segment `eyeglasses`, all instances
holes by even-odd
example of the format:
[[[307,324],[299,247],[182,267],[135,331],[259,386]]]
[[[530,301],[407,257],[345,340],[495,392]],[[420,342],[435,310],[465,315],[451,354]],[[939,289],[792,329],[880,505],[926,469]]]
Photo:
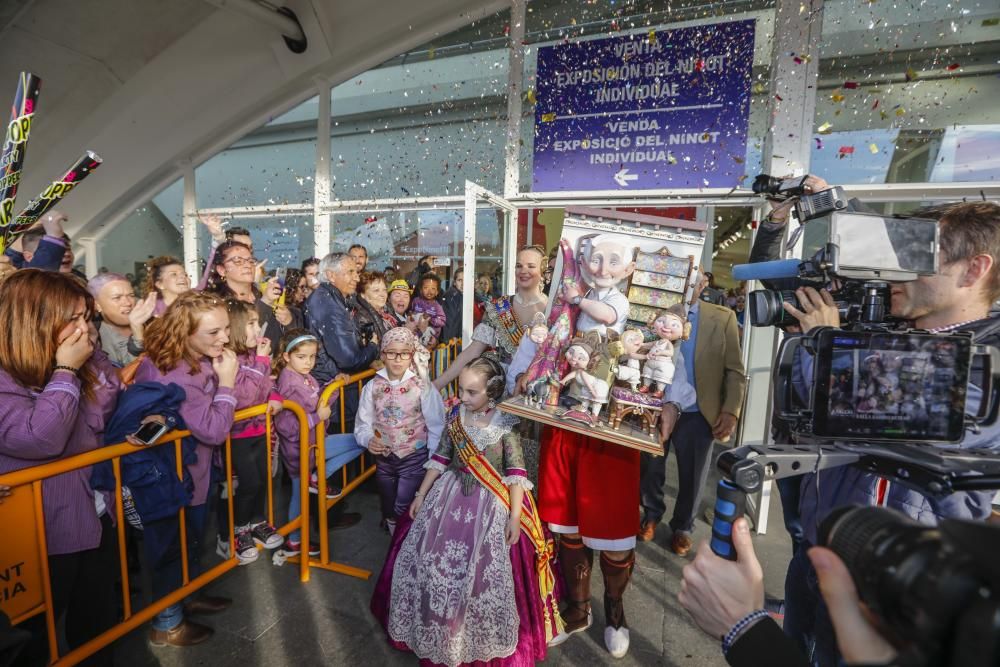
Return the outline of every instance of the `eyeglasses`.
[[[223,263],[231,263],[236,266],[253,265],[257,264],[257,259],[253,257],[238,257],[231,257],[223,261]]]
[[[382,356],[387,360],[395,361],[398,360],[408,361],[412,358],[413,354],[412,352],[382,352]]]

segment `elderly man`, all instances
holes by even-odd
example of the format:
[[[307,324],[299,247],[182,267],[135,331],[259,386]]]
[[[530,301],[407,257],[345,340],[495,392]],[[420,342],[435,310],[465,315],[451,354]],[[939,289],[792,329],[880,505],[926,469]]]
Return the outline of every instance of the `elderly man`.
[[[61,224],[69,219],[61,212],[53,211],[42,218],[42,220],[16,240],[4,251],[14,268],[36,268],[44,270],[66,272],[72,270],[73,255]]]
[[[628,318],[630,306],[628,299],[619,289],[619,285],[634,272],[636,265],[634,261],[635,250],[624,245],[618,237],[607,233],[581,239],[578,260],[581,275],[591,289],[584,293],[575,285],[563,287],[564,297],[572,304],[580,307],[577,325],[577,332],[596,331],[603,335],[610,329],[620,334]]]
[[[374,340],[366,345],[361,345],[360,338],[347,298],[355,293],[359,279],[358,264],[349,254],[331,253],[322,259],[319,268],[320,284],[304,303],[304,318],[306,327],[317,336],[320,342],[317,359],[313,374],[320,383],[329,383],[340,372],[352,374],[369,368],[378,355],[378,341]]]

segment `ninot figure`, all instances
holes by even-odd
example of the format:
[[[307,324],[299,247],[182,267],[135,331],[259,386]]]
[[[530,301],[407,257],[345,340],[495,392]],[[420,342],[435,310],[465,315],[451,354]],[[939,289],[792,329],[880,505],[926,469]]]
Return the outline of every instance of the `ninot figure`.
[[[569,395],[579,401],[581,410],[592,413],[596,418],[602,407],[607,403],[610,390],[609,383],[591,373],[597,361],[596,351],[590,344],[582,340],[578,339],[572,342],[565,355],[570,371],[561,381],[561,385],[565,387],[568,383],[573,382]]]
[[[634,393],[638,390],[641,378],[641,370],[640,361],[645,360],[647,356],[639,351],[644,343],[644,334],[638,329],[630,328],[623,333],[619,341],[621,353],[616,374],[617,379],[629,385]]]
[[[653,398],[662,398],[666,386],[672,383],[674,375],[674,341],[686,339],[690,332],[682,304],[677,304],[658,316],[652,323],[652,329],[659,338],[652,346],[646,356],[646,363],[642,370],[643,386],[639,389],[640,393],[648,393],[655,383],[655,391],[651,394]]]

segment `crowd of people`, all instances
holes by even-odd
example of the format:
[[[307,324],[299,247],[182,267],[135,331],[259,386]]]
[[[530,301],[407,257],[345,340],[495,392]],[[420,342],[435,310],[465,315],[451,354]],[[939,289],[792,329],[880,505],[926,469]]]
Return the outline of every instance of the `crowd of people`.
[[[492,277],[476,277],[476,324],[469,343],[441,374],[431,377],[430,350],[462,332],[463,271],[455,269],[445,290],[432,257],[423,257],[407,276],[370,270],[364,246],[265,273],[248,231],[209,217],[203,220],[214,240],[210,261],[193,287],[181,259],[165,256],[148,260],[141,295],[128,276],[104,271],[88,280],[75,273],[63,216],[53,212],[5,253],[0,269],[0,475],[127,440],[143,446],[136,433],[151,421],[191,432],[182,445],[182,479],[171,447],[144,447],[120,461],[129,497],[115,497],[114,478],[103,464],[46,478],[43,489],[53,607],[71,649],[116,624],[120,611],[110,591],[119,575],[114,504],[124,503],[131,526],[141,526],[141,549],[155,601],[182,585],[181,543],[185,542],[191,579],[200,573],[211,526],[218,555],[249,565],[266,550],[318,553],[294,531],[284,540],[267,520],[266,482],[272,451],[291,490],[287,521],[300,516],[301,463],[308,460],[310,492],[332,499],[344,492],[334,472],[366,452],[374,456],[382,524],[392,541],[370,605],[393,645],[436,664],[529,664],[594,623],[589,584],[596,550],[604,583],[604,641],[611,656],[625,656],[630,642],[624,599],[635,565],[635,542],[653,539],[666,512],[664,460],[566,430],[527,428],[496,408],[506,396],[524,390],[521,380],[534,349],[524,329],[555,298],[546,248],[528,245],[517,252],[512,295],[497,295]],[[746,386],[736,310],[715,304],[709,276],[702,274],[685,314],[691,333],[679,346],[673,383],[666,387],[659,436],[678,462],[679,486],[669,525],[671,551],[683,557],[694,547],[693,529],[715,441],[727,441],[736,430]],[[847,503],[888,504],[926,521],[943,516],[988,517],[991,499],[973,491],[940,503],[859,470],[842,469],[801,479],[802,495],[786,501],[805,525],[788,574],[786,632],[824,665],[836,663],[845,605],[827,610],[819,591],[843,568],[832,554],[815,550],[815,525],[830,509]],[[941,274],[893,287],[893,313],[931,331],[970,330],[992,344],[1000,327],[988,308],[999,295],[1000,207],[983,203],[941,209]],[[767,640],[760,576],[744,521],[734,537],[741,558],[735,564],[712,555],[704,543],[685,575],[681,602],[738,663],[749,642]],[[615,240],[598,237],[580,259],[584,288],[562,286],[563,301],[578,308],[578,329],[622,333],[628,313],[616,288],[625,274],[616,266],[587,272],[590,255],[614,250]],[[190,646],[210,639],[213,629],[192,619],[227,609],[230,599],[200,594],[157,613],[148,634],[152,645]],[[798,308],[785,305],[802,330],[840,324],[830,295],[800,289]],[[319,422],[328,425],[323,464],[300,451],[300,423],[284,400],[304,408],[312,446]],[[788,215],[779,205],[762,228],[758,243],[776,243]],[[264,416],[234,422],[236,411],[261,404],[274,419],[275,442],[267,441]],[[39,664],[46,658],[44,625],[28,624],[35,635],[22,655]],[[334,530],[356,524],[361,515],[339,511],[330,522]],[[377,371],[361,390],[344,380],[369,369]],[[329,403],[344,392],[345,424]],[[112,664],[109,649],[90,657],[93,664]],[[322,390],[335,381],[343,385],[326,401]],[[457,396],[446,403],[444,390],[457,380]],[[176,514],[185,507],[184,541]],[[854,647],[844,656],[871,658]]]

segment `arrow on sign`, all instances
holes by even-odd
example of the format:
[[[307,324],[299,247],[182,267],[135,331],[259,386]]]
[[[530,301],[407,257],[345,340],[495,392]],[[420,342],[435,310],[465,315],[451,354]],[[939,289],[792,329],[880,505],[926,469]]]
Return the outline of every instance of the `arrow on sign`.
[[[638,179],[638,174],[629,174],[629,168],[623,168],[614,174],[614,180],[619,186],[628,187],[629,181],[634,181]]]

